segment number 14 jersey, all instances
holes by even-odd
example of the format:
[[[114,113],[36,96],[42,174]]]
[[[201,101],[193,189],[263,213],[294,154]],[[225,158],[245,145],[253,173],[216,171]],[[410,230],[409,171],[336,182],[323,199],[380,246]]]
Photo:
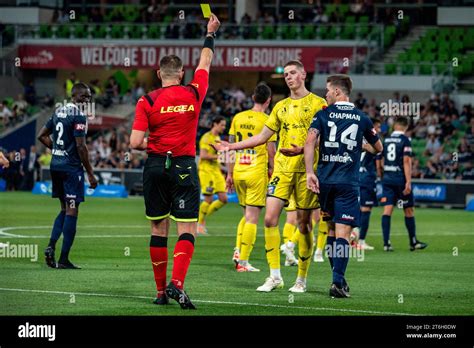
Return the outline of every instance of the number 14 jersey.
[[[316,114],[310,127],[318,130],[320,134],[319,159],[317,173],[320,183],[325,184],[347,184],[359,186],[359,171],[363,137],[371,144],[374,144],[379,138],[369,117],[349,102],[336,102],[336,103],[320,111]]]

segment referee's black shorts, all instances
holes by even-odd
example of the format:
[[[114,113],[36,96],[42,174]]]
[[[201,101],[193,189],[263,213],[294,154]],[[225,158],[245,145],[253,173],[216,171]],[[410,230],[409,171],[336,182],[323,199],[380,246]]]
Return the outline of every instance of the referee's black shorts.
[[[146,217],[151,220],[160,220],[169,217],[178,222],[194,222],[198,221],[200,198],[200,189],[196,165],[194,157],[186,156],[175,157],[171,159],[171,165],[169,169],[165,169],[166,156],[150,154],[145,164],[143,175],[145,204],[146,208]]]

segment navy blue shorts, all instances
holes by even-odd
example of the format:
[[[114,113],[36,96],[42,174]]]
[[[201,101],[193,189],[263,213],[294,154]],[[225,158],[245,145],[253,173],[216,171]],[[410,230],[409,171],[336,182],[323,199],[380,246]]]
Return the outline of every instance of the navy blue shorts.
[[[383,183],[383,190],[382,197],[380,201],[382,206],[389,205],[394,205],[400,208],[408,208],[414,206],[414,201],[413,192],[410,192],[410,194],[406,195],[403,194],[403,190],[405,189],[405,185],[397,185],[387,184]]]
[[[377,206],[376,187],[375,185],[371,187],[367,186],[361,186],[360,189],[360,206],[365,207],[370,207]]]
[[[359,198],[359,188],[355,186],[343,184],[324,184],[320,186],[320,191],[319,198],[322,212],[328,217],[324,220],[331,220],[337,223],[348,225],[355,227],[359,226],[360,209]]]
[[[57,171],[53,170],[51,171],[52,187],[52,198],[58,198],[64,200],[68,203],[72,201],[79,203],[84,201],[84,171],[81,169],[74,171]]]

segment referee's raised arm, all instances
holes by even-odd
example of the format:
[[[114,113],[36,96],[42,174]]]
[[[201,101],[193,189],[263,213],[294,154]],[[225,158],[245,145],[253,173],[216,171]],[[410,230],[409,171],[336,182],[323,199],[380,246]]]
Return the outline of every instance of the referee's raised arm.
[[[204,46],[202,50],[200,60],[196,70],[203,69],[209,72],[212,60],[214,53],[214,40],[216,36],[217,31],[220,26],[220,22],[215,14],[211,14],[209,21],[207,25],[207,34],[204,42]]]

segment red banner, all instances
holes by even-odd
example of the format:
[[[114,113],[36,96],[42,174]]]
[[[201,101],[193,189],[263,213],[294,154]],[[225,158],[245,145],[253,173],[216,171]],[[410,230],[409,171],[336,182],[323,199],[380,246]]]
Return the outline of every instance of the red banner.
[[[88,129],[91,130],[95,130],[112,129],[117,127],[121,124],[125,123],[127,121],[126,119],[115,116],[105,115],[100,115],[100,114],[92,118],[88,118]]]
[[[201,54],[202,46],[137,46],[115,45],[66,46],[44,45],[20,45],[19,50],[19,56],[21,60],[21,68],[30,69],[71,69],[88,67],[95,68],[111,67],[118,68],[156,68],[161,57],[170,54],[178,55],[183,61],[185,68],[196,68]],[[352,59],[353,47],[291,47],[223,46],[216,48],[212,65],[213,69],[230,71],[234,70],[247,71],[272,71],[278,66],[283,66],[287,61],[295,59],[302,61],[307,71],[311,72],[315,71],[315,63],[318,58],[326,61],[329,59],[340,60],[345,58]]]

